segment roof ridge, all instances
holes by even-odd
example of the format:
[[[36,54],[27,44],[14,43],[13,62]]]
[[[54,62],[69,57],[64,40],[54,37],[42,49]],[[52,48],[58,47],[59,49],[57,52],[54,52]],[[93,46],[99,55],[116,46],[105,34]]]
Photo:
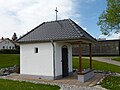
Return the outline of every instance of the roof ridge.
[[[78,34],[82,35],[81,37],[85,36],[83,34],[83,32],[86,33],[90,37],[96,41],[96,39],[94,38],[83,29],[73,21],[71,19],[69,19],[74,28],[75,28],[75,30],[78,32]],[[80,30],[78,30],[78,28],[75,25],[77,25],[78,27],[82,29],[82,32],[80,32]],[[75,24],[75,25],[74,24]]]
[[[94,39],[95,43],[97,41],[94,37],[90,36],[92,35],[90,34],[85,30],[82,31],[87,34],[90,38]],[[82,28],[80,26],[77,27]]]
[[[60,20],[50,21],[46,21],[45,23],[57,22],[69,20],[70,19],[62,19],[64,20]]]
[[[68,19],[70,23],[79,35],[83,37],[84,36],[82,32],[80,32],[80,29],[79,31],[77,27],[76,27],[71,19]]]

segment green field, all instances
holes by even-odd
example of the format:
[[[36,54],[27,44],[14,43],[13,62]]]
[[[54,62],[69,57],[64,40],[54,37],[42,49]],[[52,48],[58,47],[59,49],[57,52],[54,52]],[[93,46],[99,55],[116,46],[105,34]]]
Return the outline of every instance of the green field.
[[[0,68],[8,67],[16,65],[19,65],[19,54],[0,54]]]
[[[115,65],[106,63],[93,60],[92,63],[94,69],[97,70],[102,70],[109,71],[116,72],[120,73],[120,66]],[[73,67],[74,69],[78,69],[79,65],[79,60],[78,59],[80,58],[76,57],[73,57]],[[82,66],[84,69],[89,68],[89,60],[84,58],[82,58]]]
[[[61,88],[55,85],[54,86],[52,85],[36,84],[31,83],[27,82],[23,82],[8,80],[0,79],[0,90],[58,90]]]

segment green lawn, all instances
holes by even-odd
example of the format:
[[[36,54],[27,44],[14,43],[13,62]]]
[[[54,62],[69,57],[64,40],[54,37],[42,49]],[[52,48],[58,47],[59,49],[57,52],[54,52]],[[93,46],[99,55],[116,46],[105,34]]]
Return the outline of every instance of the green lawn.
[[[112,58],[112,60],[119,61],[120,63],[120,57],[114,57],[116,58]]]
[[[28,82],[23,82],[8,80],[0,79],[0,90],[58,90],[61,88],[55,85],[54,86],[52,85],[36,84],[35,84]]]
[[[9,67],[10,66],[19,65],[19,54],[0,54],[0,68]],[[118,66],[114,65],[101,62],[97,61],[94,61],[93,59],[93,68],[97,70],[100,70],[111,71],[120,73],[120,66]],[[78,69],[79,66],[78,57],[73,57],[73,68]],[[84,58],[83,57],[82,64],[83,62],[82,67],[85,68],[89,68],[89,60]]]
[[[0,68],[8,67],[16,65],[19,65],[19,54],[0,54]]]
[[[102,70],[109,71],[116,72],[120,73],[120,66],[118,66],[106,63],[93,60],[93,68],[96,70]],[[87,68],[89,68],[89,60],[84,58],[82,58],[82,67],[86,69]],[[78,69],[79,65],[79,62],[78,57],[73,57],[73,68]]]
[[[112,90],[120,90],[120,77],[116,76],[109,76],[107,77],[102,81],[101,86],[107,89]]]
[[[59,90],[59,87],[58,86],[44,85],[40,84],[36,84],[24,82],[15,81],[7,80],[0,79],[0,90]],[[8,67],[10,66],[19,65],[19,54],[0,54],[0,68]],[[93,60],[93,68],[97,70],[102,70],[116,72],[120,73],[120,66],[112,65],[113,64],[108,64],[106,63]],[[110,77],[106,78],[102,84],[103,87],[113,90],[120,90],[120,77],[111,77],[109,78]],[[79,62],[78,57],[73,57],[73,68],[78,69],[79,65]],[[89,68],[89,60],[84,58],[82,60],[82,67],[86,69],[87,68]],[[120,58],[119,56],[118,59]],[[111,84],[116,84],[114,85]],[[110,87],[111,86],[113,87]]]

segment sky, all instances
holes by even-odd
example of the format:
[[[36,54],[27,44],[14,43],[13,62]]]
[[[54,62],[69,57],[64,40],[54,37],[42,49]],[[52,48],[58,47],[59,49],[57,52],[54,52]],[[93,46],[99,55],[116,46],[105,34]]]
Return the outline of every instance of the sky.
[[[25,34],[43,22],[50,21],[54,21],[56,18],[55,9],[57,6],[58,10],[58,20],[67,19],[69,18],[73,20],[74,21],[85,30],[95,38],[105,38],[112,39],[119,38],[120,34],[115,34],[109,37],[104,36],[101,34],[99,26],[97,26],[98,18],[103,11],[104,10],[106,9],[106,0],[0,0],[0,38],[2,37],[7,38],[11,38],[14,32],[16,33],[18,37],[23,35]]]

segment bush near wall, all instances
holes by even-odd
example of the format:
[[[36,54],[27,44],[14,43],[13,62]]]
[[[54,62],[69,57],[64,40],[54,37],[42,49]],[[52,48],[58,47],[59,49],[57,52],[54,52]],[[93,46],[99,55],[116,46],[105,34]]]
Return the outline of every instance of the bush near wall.
[[[0,54],[20,54],[20,50],[18,49],[13,50],[11,49],[1,49],[0,52]]]

